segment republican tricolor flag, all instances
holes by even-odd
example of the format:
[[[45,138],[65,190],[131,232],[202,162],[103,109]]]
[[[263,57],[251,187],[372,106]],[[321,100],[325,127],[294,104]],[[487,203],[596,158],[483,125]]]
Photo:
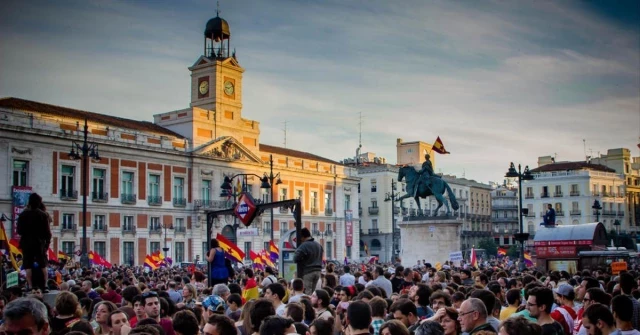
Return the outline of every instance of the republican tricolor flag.
[[[276,245],[272,239],[269,244],[269,249],[271,261],[275,262],[279,257],[279,249]]]
[[[503,248],[498,248],[497,253],[500,256],[506,256],[507,252],[507,250]]]
[[[470,260],[470,265],[477,268],[478,266],[477,258],[476,253],[474,248],[471,249]]]
[[[225,251],[225,255],[227,259],[237,262],[242,263],[245,257],[245,253],[236,245],[232,242],[227,239],[222,235],[218,233],[216,239],[220,247]]]

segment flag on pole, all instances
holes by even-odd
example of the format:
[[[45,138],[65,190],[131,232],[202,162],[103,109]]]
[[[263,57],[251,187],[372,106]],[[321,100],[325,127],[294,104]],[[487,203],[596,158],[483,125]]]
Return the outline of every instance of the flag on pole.
[[[524,262],[527,267],[533,266],[533,262],[531,254],[529,252],[525,252],[524,255]]]
[[[253,267],[256,268],[263,270],[264,270],[264,263],[261,256],[250,250],[250,257],[253,262]]]
[[[151,255],[147,255],[145,259],[144,266],[150,268],[151,270],[155,270],[159,267]]]
[[[234,243],[230,241],[220,234],[218,233],[216,237],[220,247],[225,251],[225,255],[229,260],[242,263],[245,257],[245,253],[237,247]]]
[[[369,252],[367,244],[365,242],[364,246],[364,250],[367,256],[369,256]]]
[[[265,264],[268,266],[276,268],[275,267],[275,263],[271,261],[271,259],[268,251],[267,250],[263,250],[260,254],[260,256]]]
[[[278,248],[273,241],[272,239],[269,244],[269,248],[270,256],[271,259],[274,263],[279,257],[279,250]]]
[[[503,248],[498,248],[497,254],[500,256],[506,256],[507,252],[507,250]]]
[[[62,251],[58,251],[57,256],[58,259],[63,260],[68,260],[66,261],[70,260],[70,258],[67,254]]]
[[[346,256],[344,258],[344,265],[348,265],[348,260]]]
[[[11,244],[11,241],[9,241],[5,230],[3,221],[0,221],[0,249],[2,250],[2,254],[7,256],[6,259],[10,261],[15,270],[19,270],[19,267],[15,259],[13,249],[17,249]]]
[[[434,144],[433,145],[432,150],[438,153],[443,154],[451,154],[445,149],[444,145],[439,136],[438,136]]]
[[[470,265],[477,268],[478,264],[477,263],[477,258],[476,253],[474,248],[471,249],[470,260]]]

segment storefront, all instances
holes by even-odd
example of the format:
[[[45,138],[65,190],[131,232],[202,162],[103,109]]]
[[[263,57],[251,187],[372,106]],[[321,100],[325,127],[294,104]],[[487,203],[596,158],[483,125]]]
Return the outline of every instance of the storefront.
[[[540,269],[545,271],[550,270],[566,271],[573,274],[582,269],[581,260],[578,254],[582,251],[605,250],[607,243],[607,236],[605,227],[601,222],[575,225],[563,225],[552,227],[539,227],[534,238],[534,244],[536,255],[536,266]]]

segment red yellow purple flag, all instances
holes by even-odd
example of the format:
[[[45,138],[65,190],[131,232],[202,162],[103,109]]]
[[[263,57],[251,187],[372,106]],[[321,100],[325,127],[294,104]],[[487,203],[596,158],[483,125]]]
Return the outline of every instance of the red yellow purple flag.
[[[245,257],[245,253],[241,250],[234,243],[230,241],[220,234],[218,233],[216,237],[219,245],[225,252],[225,256],[230,260],[242,263]]]
[[[279,249],[272,240],[271,240],[269,244],[269,248],[270,256],[271,261],[275,262],[279,257]]]
[[[451,154],[445,148],[443,143],[439,136],[438,136],[434,144],[433,145],[432,150],[438,153],[443,154]]]

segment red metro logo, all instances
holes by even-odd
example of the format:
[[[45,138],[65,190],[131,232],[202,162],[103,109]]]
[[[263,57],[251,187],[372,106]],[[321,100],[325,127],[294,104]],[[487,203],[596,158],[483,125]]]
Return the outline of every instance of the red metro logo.
[[[251,222],[252,222],[256,215],[257,209],[255,202],[252,197],[249,193],[243,193],[240,197],[234,211],[235,214],[245,226],[250,226]]]

